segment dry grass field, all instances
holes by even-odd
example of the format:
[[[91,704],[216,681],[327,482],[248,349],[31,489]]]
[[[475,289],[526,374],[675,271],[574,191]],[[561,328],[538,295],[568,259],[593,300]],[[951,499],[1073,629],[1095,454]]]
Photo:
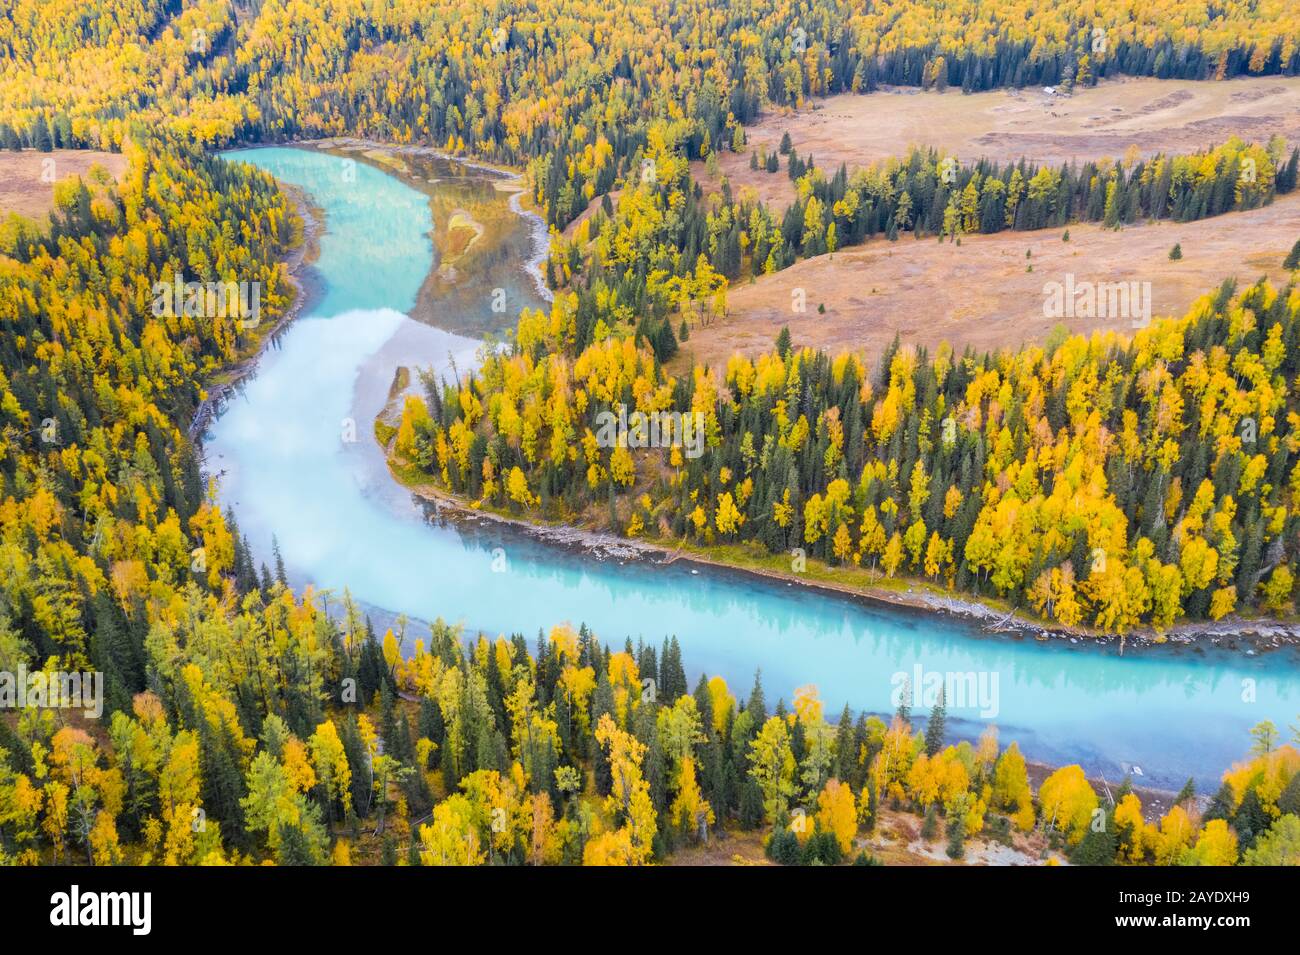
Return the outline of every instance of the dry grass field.
[[[961,246],[905,235],[894,243],[881,238],[833,254],[802,261],[783,271],[732,287],[728,294],[729,316],[693,330],[673,366],[701,360],[719,368],[735,350],[750,354],[770,349],[782,326],[789,326],[795,345],[865,352],[871,360],[899,333],[903,342],[933,347],[945,339],[958,348],[991,349],[1044,339],[1058,322],[1044,317],[1044,284],[1074,276],[1076,283],[1149,282],[1153,317],[1182,314],[1195,299],[1233,275],[1244,285],[1266,275],[1276,282],[1286,281],[1281,262],[1300,235],[1300,194],[1292,194],[1264,208],[1189,223],[1155,222],[1110,231],[1098,225],[1072,225],[1066,243],[1061,229],[963,236]],[[1102,328],[1131,329],[1132,320],[1077,318],[1060,321],[1074,332]],[[800,288],[807,303],[801,314],[791,309]],[[1183,259],[1171,262],[1168,254],[1175,243],[1180,243]]]
[[[12,212],[43,224],[54,203],[53,191],[55,182],[78,176],[85,176],[94,165],[100,164],[115,178],[120,177],[126,167],[125,157],[120,154],[89,150],[55,150],[49,153],[26,150],[20,152],[0,151],[0,220]]]
[[[1300,77],[1256,77],[1217,82],[1146,79],[1110,80],[1067,96],[1049,96],[1040,89],[1002,90],[966,95],[952,88],[942,93],[897,88],[866,95],[843,95],[816,101],[809,108],[787,115],[771,112],[746,130],[749,143],[745,153],[719,155],[720,172],[729,178],[734,192],[752,186],[763,200],[783,207],[794,194],[783,163],[776,173],[749,170],[749,149],[776,151],[786,131],[800,156],[811,154],[819,167],[832,172],[842,163],[853,169],[883,158],[903,156],[912,145],[938,147],[965,162],[985,157],[1008,161],[1023,158],[1050,165],[1106,157],[1119,158],[1133,145],[1143,154],[1193,152],[1235,136],[1264,143],[1276,133],[1300,144]],[[716,188],[702,163],[694,163],[693,175]]]

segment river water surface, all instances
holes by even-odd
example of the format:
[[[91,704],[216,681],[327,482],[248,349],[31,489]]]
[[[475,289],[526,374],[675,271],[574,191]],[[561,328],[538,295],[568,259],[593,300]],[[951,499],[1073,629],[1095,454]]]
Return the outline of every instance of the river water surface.
[[[371,423],[386,401],[396,367],[472,368],[480,340],[444,330],[504,326],[521,306],[542,305],[526,267],[531,224],[522,219],[482,261],[482,274],[459,276],[455,287],[420,303],[421,322],[408,319],[437,255],[430,237],[438,201],[375,167],[314,149],[268,148],[231,153],[306,191],[326,215],[316,267],[319,297],[264,356],[257,372],[214,422],[205,439],[206,461],[258,559],[268,561],[274,533],[293,583],[348,590],[365,606],[426,621],[440,617],[474,632],[533,634],[558,622],[587,623],[608,645],[678,636],[691,685],[701,672],[723,675],[740,697],[760,667],[769,703],[805,684],[816,684],[832,718],[843,705],[888,714],[900,674],[970,674],[967,685],[983,687],[983,699],[950,700],[950,728],[969,737],[994,722],[1004,743],[1016,739],[1029,758],[1053,764],[1075,762],[1111,780],[1140,771],[1139,783],[1175,788],[1194,775],[1204,791],[1248,746],[1247,728],[1266,718],[1285,728],[1300,712],[1300,656],[1292,649],[1250,656],[1225,650],[1127,649],[990,636],[961,620],[876,607],[734,573],[597,560],[504,529],[429,523],[412,496],[389,477]],[[428,191],[469,190],[481,204],[508,203],[509,195],[493,188],[490,174],[447,164]],[[504,315],[488,305],[499,289],[511,305]]]

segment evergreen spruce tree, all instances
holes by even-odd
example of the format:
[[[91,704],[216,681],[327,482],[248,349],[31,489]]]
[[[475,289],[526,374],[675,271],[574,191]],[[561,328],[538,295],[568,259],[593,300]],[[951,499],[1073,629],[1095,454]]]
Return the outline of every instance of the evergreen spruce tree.
[[[938,814],[936,805],[932,803],[927,810],[924,816],[920,832],[920,837],[927,842],[933,841],[938,832]]]
[[[945,688],[941,687],[938,698],[930,714],[925,733],[925,748],[928,755],[932,757],[938,754],[943,747],[946,722]]]
[[[746,777],[741,786],[741,794],[738,815],[738,821],[743,830],[753,830],[758,828],[763,824],[764,812],[762,792],[756,782],[750,777]]]
[[[1097,827],[1089,825],[1084,836],[1070,854],[1072,864],[1086,866],[1105,866],[1114,864],[1119,842],[1115,824],[1113,806],[1106,813],[1103,826]]]
[[[860,821],[861,826],[865,832],[873,832],[876,825],[878,813],[878,797],[876,787],[868,784],[865,788],[867,796],[867,804]]]
[[[786,827],[780,826],[773,831],[767,842],[766,853],[771,860],[781,865],[799,865],[803,858],[802,848],[795,833]]]
[[[288,586],[287,576],[283,559],[278,543],[278,539],[273,535],[272,540],[272,550],[275,569],[275,578],[277,582],[284,586]]]
[[[1239,848],[1242,853],[1253,847],[1256,841],[1269,827],[1270,820],[1262,805],[1256,790],[1252,785],[1245,793],[1231,823],[1238,834]]]
[[[1300,239],[1298,239],[1283,262],[1283,268],[1292,271],[1300,269]]]
[[[658,683],[657,692],[661,703],[670,704],[689,692],[682,661],[680,644],[675,636],[665,640],[660,658],[657,679]],[[652,667],[649,671],[650,676],[656,675]]]
[[[857,761],[857,753],[854,743],[854,730],[851,712],[847,704],[843,708],[837,728],[834,747],[835,751],[835,765],[834,774],[839,780],[847,782],[851,780]]]
[[[714,733],[713,724],[713,712],[712,699],[709,691],[708,684],[705,674],[701,673],[693,693],[700,716],[702,728],[707,739],[711,739]]]
[[[913,690],[910,677],[905,677],[902,687],[898,705],[895,714],[895,718],[905,725],[911,727],[911,707]]]
[[[1278,799],[1277,805],[1280,813],[1284,815],[1290,814],[1295,815],[1300,815],[1300,771],[1292,776],[1291,780]]]
[[[792,350],[792,341],[788,326],[783,326],[777,337],[775,344],[778,353],[783,360],[788,360],[790,354]]]
[[[38,152],[48,153],[53,151],[53,142],[49,128],[43,116],[38,115],[33,121],[31,137],[33,146]]]
[[[197,720],[198,725],[202,803],[208,818],[220,824],[221,839],[228,845],[247,848],[247,835],[244,824],[244,813],[240,803],[246,794],[244,778],[232,750],[234,743],[228,728],[223,725],[219,731],[215,730],[205,717]]]
[[[338,732],[351,775],[351,797],[352,811],[361,815],[368,815],[370,799],[370,773],[369,762],[356,720],[350,713],[347,718],[337,721]]]
[[[321,864],[323,861],[314,850],[302,829],[282,823],[279,832],[279,845],[277,849],[277,864],[281,866],[312,866]]]
[[[963,818],[959,813],[953,813],[948,821],[947,828],[948,840],[946,850],[947,855],[954,860],[959,860],[963,858],[965,853],[965,826]]]
[[[767,711],[764,693],[761,681],[761,669],[755,671],[754,683],[746,707],[755,728],[761,727],[767,719]]]

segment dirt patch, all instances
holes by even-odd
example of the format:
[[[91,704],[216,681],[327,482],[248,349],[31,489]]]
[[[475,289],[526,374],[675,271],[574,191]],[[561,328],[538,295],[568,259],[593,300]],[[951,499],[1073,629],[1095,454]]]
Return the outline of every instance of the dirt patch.
[[[921,822],[920,816],[888,808],[881,808],[876,828],[870,833],[859,832],[844,863],[852,862],[860,852],[866,852],[885,865],[931,866],[938,865],[1001,865],[1026,866],[1043,865],[1049,854],[1062,861],[1061,853],[1047,852],[1046,839],[1036,832],[1029,834],[1013,833],[1010,845],[977,836],[967,840],[964,859],[953,861],[946,854],[947,839],[941,833],[932,841],[922,840],[919,835]],[[746,832],[738,829],[714,829],[708,843],[682,847],[671,853],[665,861],[668,866],[734,866],[773,865],[764,853],[764,844],[771,830],[766,826],[759,830]]]
[[[935,838],[927,841],[920,836],[921,816],[882,806],[874,831],[864,837],[860,832],[854,852],[864,850],[886,865],[930,866],[941,865],[989,866],[1043,866],[1049,857],[1064,861],[1060,853],[1048,849],[1047,840],[1037,830],[1027,834],[1013,830],[1009,845],[981,834],[966,840],[964,856],[960,861],[948,858],[945,825],[941,819]]]
[[[1107,157],[1120,158],[1134,145],[1141,154],[1195,152],[1235,135],[1263,143],[1276,134],[1300,143],[1300,78],[1258,77],[1216,82],[1144,79],[1110,80],[1067,96],[1051,95],[1038,88],[1002,90],[966,95],[954,89],[941,93],[894,88],[867,95],[844,95],[814,101],[809,108],[790,114],[769,113],[747,131],[749,142],[744,152],[719,154],[719,172],[729,178],[734,192],[749,186],[764,201],[784,207],[794,195],[783,158],[777,173],[749,169],[750,150],[776,151],[786,131],[800,156],[811,154],[819,167],[832,172],[842,163],[853,169],[883,158],[904,156],[911,146],[934,146],[956,155],[963,162],[986,158],[1057,164]],[[720,179],[708,176],[703,163],[692,164],[693,176],[716,189]]]
[[[31,149],[20,152],[0,151],[0,218],[15,213],[45,225],[47,216],[54,207],[54,184],[78,176],[87,177],[93,165],[100,165],[116,180],[126,169],[126,158],[120,154],[91,150],[55,150],[46,154]]]
[[[751,355],[771,349],[782,326],[789,326],[794,343],[834,351],[855,350],[873,360],[897,333],[906,344],[934,347],[946,340],[958,351],[969,345],[980,351],[1045,339],[1059,322],[1074,333],[1100,328],[1133,330],[1133,317],[1045,317],[1045,284],[1074,278],[1075,283],[1148,283],[1152,317],[1182,315],[1195,300],[1234,275],[1242,285],[1266,275],[1277,285],[1287,281],[1280,264],[1300,235],[1300,195],[1292,194],[1263,208],[1191,223],[1153,222],[1110,231],[1098,225],[1072,225],[1066,243],[1061,229],[965,236],[960,246],[905,235],[895,242],[878,238],[852,248],[800,262],[783,271],[732,287],[728,294],[729,316],[693,330],[672,366],[677,373],[690,362],[707,362],[717,369],[736,351]],[[1172,262],[1168,256],[1176,242],[1181,248],[1183,259]],[[806,310],[794,311],[802,293]]]
[[[1013,828],[1002,840],[985,831],[967,839],[963,858],[955,861],[948,857],[945,824],[942,818],[933,839],[921,838],[922,816],[883,805],[879,810],[875,828],[869,833],[860,830],[845,861],[850,862],[864,851],[886,866],[1042,866],[1052,862],[1069,865],[1064,850],[1052,846],[1047,838],[1038,828],[1025,833]],[[773,865],[764,854],[764,843],[771,830],[766,827],[750,832],[732,828],[714,830],[708,843],[680,848],[668,856],[666,866]],[[1170,808],[1172,794],[1149,790],[1137,789],[1147,821],[1155,821]],[[1043,767],[1030,766],[1030,774],[1036,791],[1046,773]],[[1091,780],[1099,795],[1104,793],[1098,780]]]
[[[743,866],[758,865],[763,866],[772,864],[765,856],[764,841],[768,833],[766,829],[753,831],[716,828],[711,832],[709,842],[693,846],[685,846],[669,854],[664,864],[671,866],[720,866],[739,865]]]

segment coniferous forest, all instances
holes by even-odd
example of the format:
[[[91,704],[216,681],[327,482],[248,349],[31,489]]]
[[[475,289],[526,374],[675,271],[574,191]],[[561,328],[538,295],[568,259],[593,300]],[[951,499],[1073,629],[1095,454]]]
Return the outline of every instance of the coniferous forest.
[[[1300,531],[1300,285],[1264,279],[1211,286],[1187,313],[1123,333],[1046,331],[998,351],[894,345],[881,354],[818,352],[787,331],[760,354],[737,354],[722,368],[683,364],[679,348],[695,327],[727,318],[727,289],[852,245],[1097,224],[1111,230],[1153,221],[1199,223],[1295,199],[1300,149],[1276,137],[1052,166],[999,156],[959,162],[927,144],[886,161],[828,170],[793,147],[763,162],[796,190],[785,208],[695,181],[690,162],[747,150],[746,129],[764,112],[901,85],[949,95],[1052,85],[1068,91],[1126,77],[1220,82],[1300,73],[1298,7],[1277,1],[1030,2],[634,0],[628,4],[349,0],[18,0],[0,10],[0,157],[98,150],[125,160],[119,177],[102,168],[53,184],[49,218],[0,220],[0,673],[101,673],[102,714],[0,703],[0,865],[636,865],[703,860],[723,836],[775,864],[902,863],[912,833],[948,861],[989,861],[1000,846],[1035,864],[1287,866],[1300,862],[1300,755],[1294,728],[1260,720],[1213,782],[1154,799],[1139,779],[1099,782],[1078,765],[1035,764],[1007,732],[952,733],[944,697],[870,714],[806,686],[734,685],[697,665],[684,641],[592,632],[570,606],[526,632],[485,634],[440,620],[375,623],[348,593],[293,586],[279,551],[259,553],[242,533],[192,425],[199,408],[257,354],[303,293],[285,262],[305,239],[299,204],[267,173],[217,157],[220,148],[350,135],[513,168],[524,176],[527,203],[553,231],[543,266],[550,308],[523,310],[507,338],[458,378],[428,374],[391,425],[375,425],[395,475],[476,509],[780,569],[796,555],[852,590],[927,587],[1096,642],[1239,620],[1294,623]],[[261,287],[260,322],[153,309],[155,285],[177,274]],[[702,453],[600,439],[600,416],[620,410],[700,416]]]

